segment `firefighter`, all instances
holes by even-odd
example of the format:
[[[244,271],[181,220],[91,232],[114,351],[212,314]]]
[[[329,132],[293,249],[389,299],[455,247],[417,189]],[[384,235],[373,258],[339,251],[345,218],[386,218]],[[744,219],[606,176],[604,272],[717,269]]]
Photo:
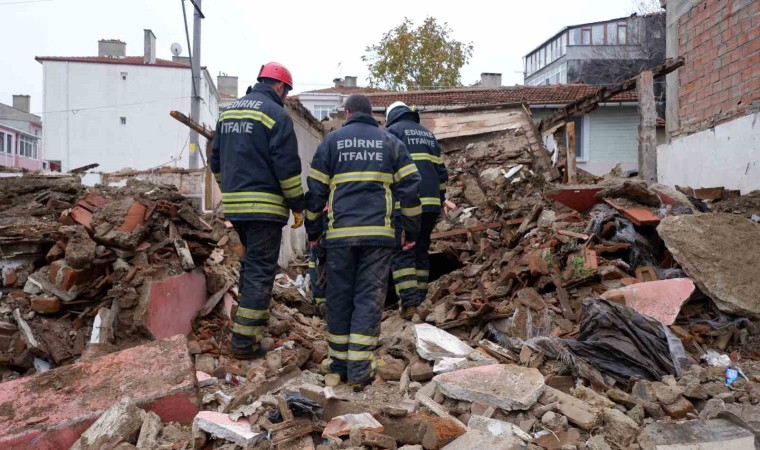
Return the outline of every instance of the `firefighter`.
[[[315,245],[311,246],[308,265],[311,290],[314,304],[318,307],[318,311],[322,317],[326,317],[326,260],[326,250],[324,240],[324,236],[322,236]],[[323,214],[323,223],[327,216]],[[323,212],[327,211],[327,206],[324,207]]]
[[[258,83],[242,98],[234,102],[220,115],[212,145],[211,168],[221,187],[225,218],[232,223],[245,249],[241,261],[239,287],[241,296],[232,331],[231,354],[238,359],[250,359],[265,354],[260,345],[269,317],[268,309],[279,253],[283,226],[287,224],[291,210],[294,218],[292,228],[302,225],[302,212],[305,207],[304,192],[301,180],[301,164],[292,120],[283,108],[285,98],[293,86],[291,73],[281,64],[271,62],[262,66],[257,79]]]
[[[429,249],[431,241],[430,236],[441,211],[442,203],[445,199],[446,184],[448,177],[447,170],[441,159],[440,147],[433,133],[420,124],[419,113],[402,102],[398,101],[391,104],[386,111],[386,126],[389,132],[404,142],[421,176],[420,195],[422,210],[420,233],[414,248],[410,250],[404,250],[400,244],[400,230],[397,231],[397,250],[393,258],[392,271],[393,278],[400,300],[403,318],[412,319],[416,311],[416,307],[426,298],[430,264]]]
[[[376,367],[373,351],[377,345],[390,268],[395,245],[395,235],[392,217],[394,208],[393,191],[398,198],[403,229],[402,240],[407,249],[412,248],[417,237],[421,212],[418,192],[419,174],[403,143],[379,127],[372,115],[371,105],[367,97],[353,94],[345,103],[346,121],[342,128],[329,134],[320,145],[312,162],[308,178],[306,225],[310,242],[314,243],[323,232],[321,219],[323,203],[328,200],[328,223],[325,232],[327,251],[327,317],[329,353],[325,364],[330,372],[338,374],[358,392],[373,381]]]

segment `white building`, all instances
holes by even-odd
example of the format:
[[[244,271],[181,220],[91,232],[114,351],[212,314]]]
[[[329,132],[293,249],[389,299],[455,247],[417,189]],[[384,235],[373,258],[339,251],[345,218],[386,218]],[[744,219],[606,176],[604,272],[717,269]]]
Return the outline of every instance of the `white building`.
[[[43,66],[44,125],[43,138],[46,143],[46,159],[60,162],[63,171],[95,163],[101,164],[97,171],[112,172],[128,168],[143,170],[165,165],[188,167],[190,129],[169,116],[170,112],[176,110],[189,115],[193,93],[191,68],[186,58],[156,59],[156,38],[150,30],[145,30],[144,56],[126,56],[126,43],[116,40],[101,40],[98,44],[98,56],[72,57],[36,57]],[[203,75],[199,94],[202,100],[200,121],[208,127],[214,127],[218,116],[219,95],[208,71],[202,67]],[[205,139],[200,137],[201,150],[205,149]]]
[[[340,110],[349,96],[355,94],[366,94],[380,92],[383,90],[373,88],[363,87],[357,87],[357,77],[353,76],[346,76],[345,79],[337,78],[333,80],[335,86],[327,88],[303,92],[297,95],[298,99],[310,112],[315,117],[319,120],[329,119],[331,114]]]

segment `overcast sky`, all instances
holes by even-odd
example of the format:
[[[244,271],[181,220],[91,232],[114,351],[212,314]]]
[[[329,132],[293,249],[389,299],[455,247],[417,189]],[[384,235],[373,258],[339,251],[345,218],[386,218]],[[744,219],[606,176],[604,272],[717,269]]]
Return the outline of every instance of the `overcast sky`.
[[[305,1],[203,0],[202,61],[214,76],[221,72],[239,76],[241,93],[252,83],[261,64],[273,60],[284,63],[293,73],[296,91],[329,87],[337,76],[356,75],[363,86],[368,74],[361,57],[367,46],[379,41],[383,33],[403,21],[405,16],[419,24],[428,14],[448,23],[457,39],[474,44],[474,52],[470,63],[462,69],[462,83],[470,84],[478,80],[481,72],[502,72],[504,85],[522,84],[522,56],[565,26],[629,15],[633,10],[633,0],[440,1],[416,0],[352,1]],[[170,45],[179,42],[186,57],[187,48],[180,0],[0,0],[0,103],[12,104],[12,94],[32,95],[32,111],[42,112],[42,66],[34,60],[34,56],[96,56],[98,39],[120,39],[126,42],[128,56],[141,56],[143,51],[143,28],[152,29],[157,38],[157,57],[171,59]],[[188,19],[192,35],[192,5],[187,1]]]

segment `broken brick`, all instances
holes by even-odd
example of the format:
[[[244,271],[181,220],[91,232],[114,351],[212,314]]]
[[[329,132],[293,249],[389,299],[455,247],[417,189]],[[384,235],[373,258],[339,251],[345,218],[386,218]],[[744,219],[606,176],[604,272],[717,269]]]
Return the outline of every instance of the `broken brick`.
[[[62,308],[62,304],[61,300],[56,297],[50,296],[41,296],[39,297],[33,297],[31,300],[31,309],[36,312],[46,314],[51,314],[59,312]]]

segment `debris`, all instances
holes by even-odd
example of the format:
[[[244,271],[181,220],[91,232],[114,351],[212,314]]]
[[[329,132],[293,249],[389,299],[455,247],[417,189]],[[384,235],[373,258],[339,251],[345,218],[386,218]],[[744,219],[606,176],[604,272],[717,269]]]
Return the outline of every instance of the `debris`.
[[[337,437],[348,436],[353,428],[358,428],[362,431],[368,431],[383,432],[384,428],[382,424],[377,421],[370,413],[362,413],[360,414],[349,414],[333,417],[327,425],[322,433],[322,437],[332,436]]]
[[[624,299],[626,305],[641,314],[655,318],[665,325],[673,325],[683,305],[691,296],[696,288],[690,279],[679,278],[639,283],[625,287],[608,291],[603,294],[601,298],[610,299],[620,296]]]
[[[548,405],[556,402],[558,411],[566,416],[570,422],[585,430],[590,430],[602,424],[602,415],[601,411],[580,400],[548,386],[546,386],[543,393],[539,399],[539,403],[543,405]]]
[[[146,413],[134,405],[129,398],[125,398],[107,409],[79,438],[71,447],[72,450],[98,450],[107,446],[114,446],[122,442],[129,443],[134,442],[143,423]]]
[[[756,294],[760,289],[760,277],[756,276],[760,262],[757,257],[760,252],[760,225],[744,218],[728,214],[703,214],[697,215],[669,216],[656,229],[673,257],[694,281],[703,293],[710,297],[721,311],[753,318],[760,318],[760,298]]]
[[[205,432],[211,434],[213,437],[226,440],[240,446],[246,447],[254,445],[265,438],[265,433],[251,431],[249,420],[243,417],[234,422],[227,414],[211,411],[202,411],[198,413],[193,422],[194,435],[196,430]]]
[[[160,417],[155,413],[153,411],[146,413],[142,424],[140,430],[139,436],[136,445],[137,449],[144,450],[151,450],[159,447],[159,435],[163,427]]]
[[[417,351],[422,358],[432,361],[437,360],[443,357],[465,357],[475,350],[457,338],[449,333],[431,325],[427,324],[419,324],[414,326],[414,330],[416,341]]]
[[[491,365],[460,370],[436,376],[433,380],[435,384],[446,396],[460,400],[471,401],[481,401],[508,411],[528,409],[536,403],[544,388],[543,376],[538,370],[514,365]]]
[[[646,426],[639,436],[637,440],[642,450],[674,450],[688,448],[700,449],[727,448],[734,450],[755,450],[755,437],[753,433],[724,419],[714,419],[705,421],[697,420],[674,423],[656,422]]]
[[[31,298],[31,309],[36,312],[43,314],[53,314],[59,312],[62,308],[62,302],[57,297],[49,296],[40,296]]]
[[[427,429],[422,441],[422,446],[426,449],[439,449],[443,448],[448,444],[462,435],[466,433],[466,429],[458,423],[446,418],[441,417],[437,417],[430,420],[428,423]]]
[[[606,436],[613,442],[622,447],[627,446],[633,442],[638,434],[639,430],[639,425],[625,414],[617,409],[604,408],[603,413],[604,428]]]

